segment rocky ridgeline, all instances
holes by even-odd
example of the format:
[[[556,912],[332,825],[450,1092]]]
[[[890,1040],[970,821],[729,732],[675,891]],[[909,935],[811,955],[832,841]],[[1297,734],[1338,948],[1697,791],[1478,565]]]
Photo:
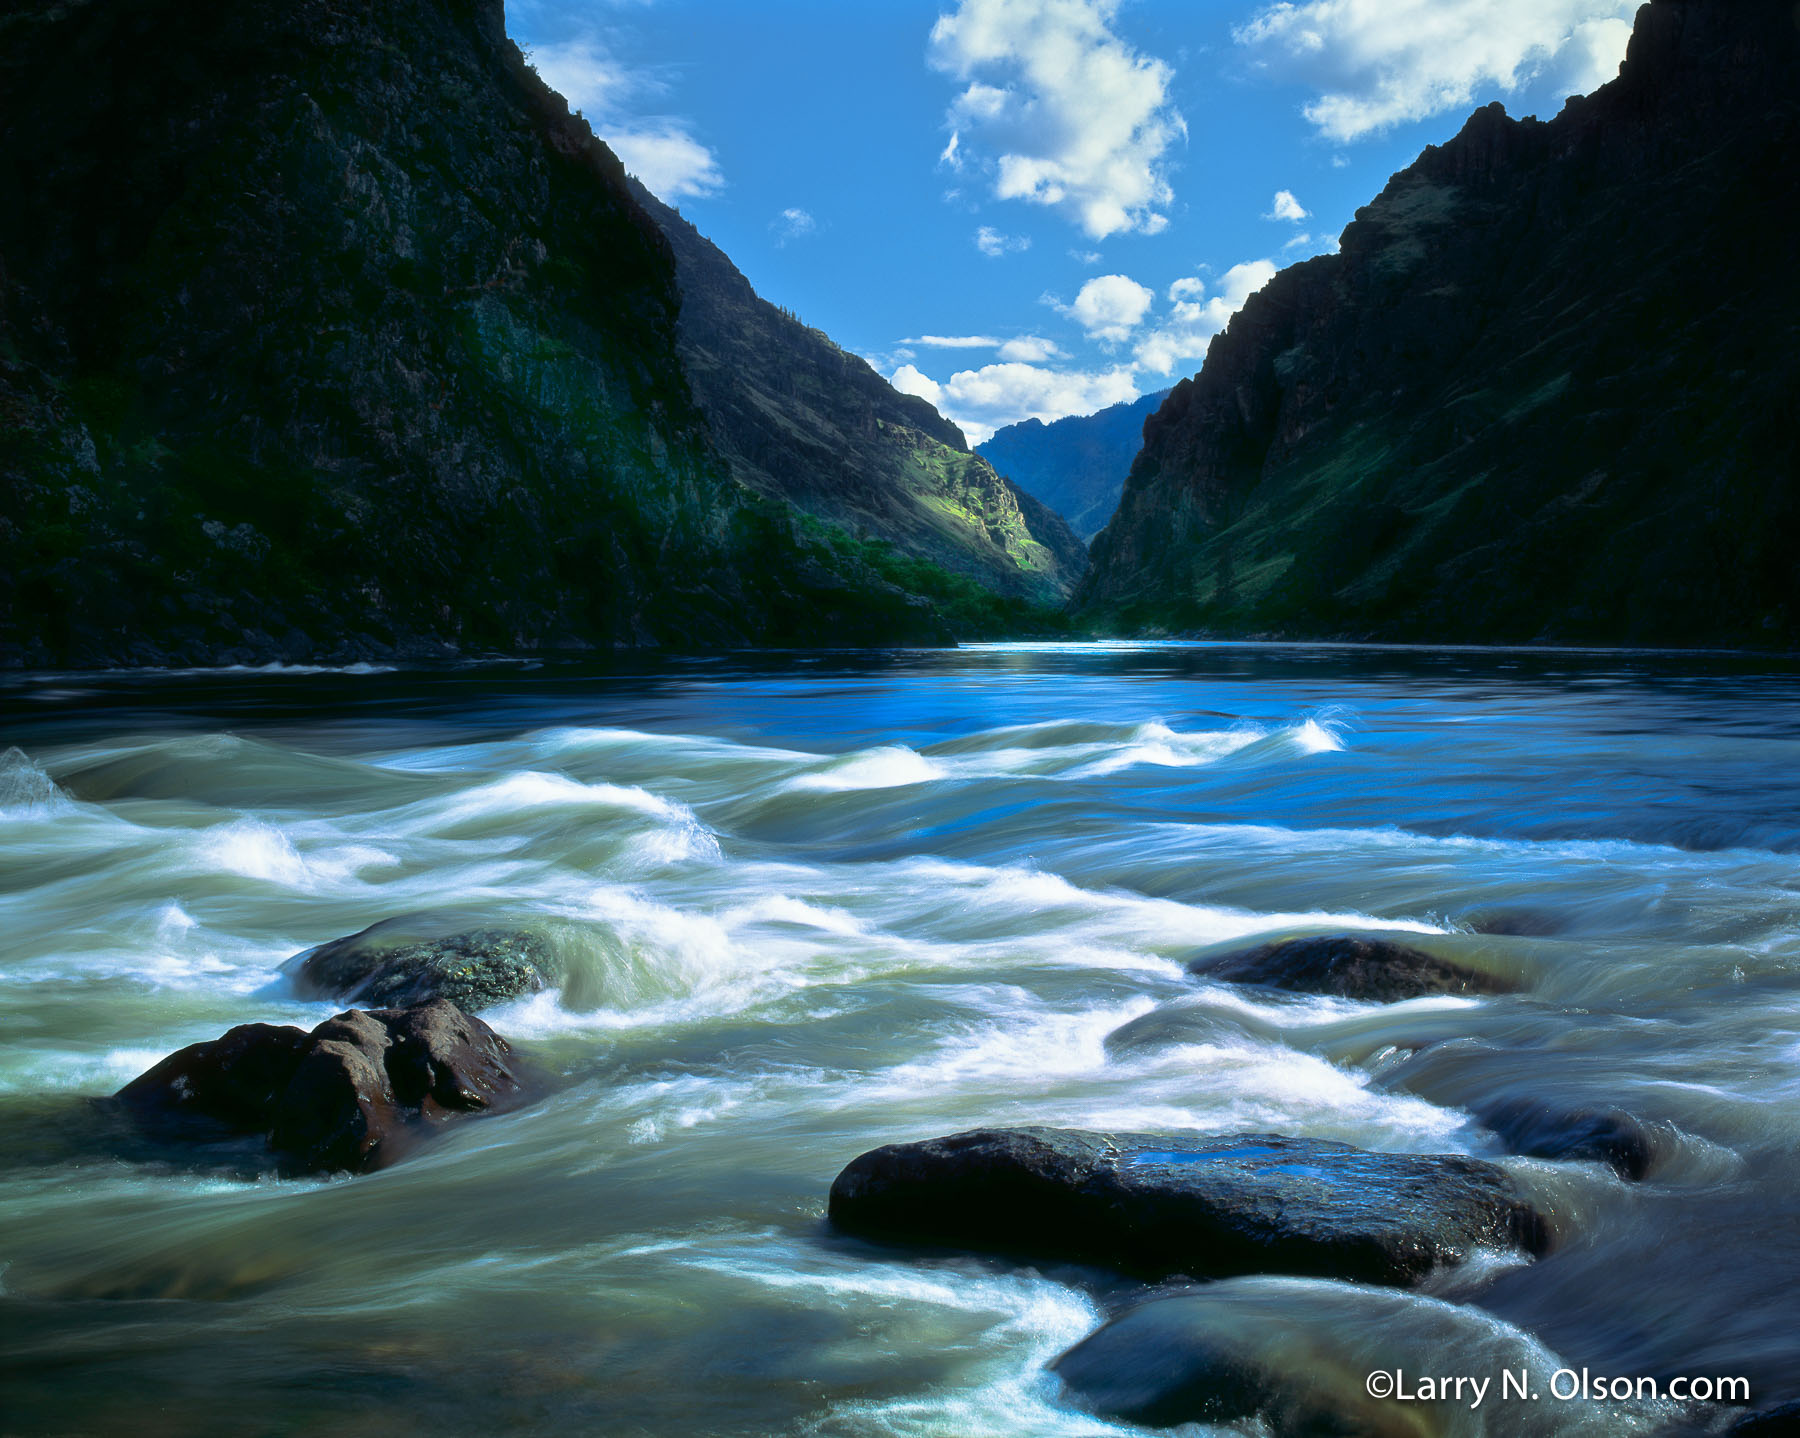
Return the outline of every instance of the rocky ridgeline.
[[[1144,420],[1158,409],[1170,391],[1165,389],[1085,415],[1068,417],[1046,424],[1034,417],[1002,428],[975,449],[1000,473],[1066,519],[1085,545],[1104,527],[1116,509],[1126,475],[1142,445]]]
[[[843,375],[819,372],[784,432],[747,436],[726,415],[754,404],[781,365],[746,364],[722,378],[693,369],[708,408],[697,405],[677,342],[682,300],[675,256],[606,146],[541,82],[505,34],[501,0],[255,0],[225,7],[168,0],[30,0],[0,21],[0,664],[46,665],[328,661],[617,646],[949,642],[943,609],[874,540],[930,553],[982,596],[1004,580],[1021,600],[1061,604],[1085,559],[1072,535],[964,451],[952,426],[834,351]],[[823,474],[816,451],[854,437],[838,468],[891,451],[874,488],[910,473],[922,498],[796,509],[811,493],[740,482],[746,455],[766,474]],[[955,518],[923,546],[915,512],[933,503]],[[865,526],[862,537],[820,523],[815,513]]]
[[[1800,212],[1800,32],[1790,0],[1655,0],[1641,9],[1620,77],[1547,122],[1511,118],[1492,104],[1398,175],[1343,233],[1340,252],[1288,268],[1251,299],[1148,423],[1115,517],[1092,545],[1093,568],[1076,601],[1086,624],[1107,630],[1430,640],[1783,645],[1800,642],[1800,575],[1790,537],[1800,530],[1800,433],[1790,421],[1800,362],[1800,270],[1792,255],[1792,216]]]
[[[970,452],[961,431],[921,398],[898,392],[865,361],[760,297],[727,257],[683,217],[633,181],[633,194],[671,243],[682,298],[677,343],[690,384],[734,476],[748,487],[858,535],[885,540],[905,555],[929,561],[1001,594],[1060,609],[1087,568],[1086,547],[1059,514],[998,474],[982,455]]]

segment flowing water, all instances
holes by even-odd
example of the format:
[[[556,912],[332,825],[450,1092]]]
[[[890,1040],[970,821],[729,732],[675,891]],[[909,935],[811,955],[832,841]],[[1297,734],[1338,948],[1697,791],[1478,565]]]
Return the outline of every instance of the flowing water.
[[[1793,665],[1726,656],[1071,644],[859,656],[671,661],[632,672],[577,669],[11,677],[0,690],[0,843],[0,1431],[22,1433],[1091,1434],[1130,1432],[1066,1405],[1044,1365],[1097,1327],[1126,1291],[1082,1270],[880,1248],[830,1231],[823,1203],[835,1172],[872,1145],[1001,1123],[1313,1135],[1385,1150],[1502,1154],[1474,1113],[1503,1097],[1617,1106],[1676,1131],[1649,1180],[1629,1185],[1598,1164],[1502,1158],[1554,1217],[1559,1246],[1537,1263],[1496,1254],[1412,1297],[1280,1280],[1244,1280],[1237,1310],[1274,1345],[1333,1343],[1348,1366],[1434,1361],[1467,1372],[1481,1345],[1599,1374],[1747,1376],[1757,1405],[1800,1394],[1800,680]],[[315,1025],[335,1006],[296,1000],[276,971],[295,952],[388,917],[447,906],[550,933],[572,965],[566,985],[484,1016],[559,1081],[528,1110],[457,1126],[402,1166],[357,1179],[252,1180],[109,1152],[89,1105],[171,1050],[249,1020]],[[1374,929],[1512,978],[1518,993],[1376,1005],[1206,984],[1183,969],[1192,954],[1267,935]],[[1410,1431],[1469,1434],[1678,1432],[1690,1409],[1496,1402]]]

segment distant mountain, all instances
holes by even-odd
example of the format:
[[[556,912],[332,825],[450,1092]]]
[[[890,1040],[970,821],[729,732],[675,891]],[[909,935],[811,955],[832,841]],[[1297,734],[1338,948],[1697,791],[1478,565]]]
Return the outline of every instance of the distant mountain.
[[[647,644],[864,643],[949,637],[937,607],[898,588],[867,546],[737,482],[692,394],[676,347],[676,267],[667,241],[631,196],[619,162],[534,74],[505,34],[501,0],[237,0],[25,0],[0,17],[0,664],[227,662]],[[796,426],[795,451],[817,443]]]
[[[1115,517],[1093,545],[1094,568],[1079,594],[1080,616],[1096,629],[1444,640],[1794,645],[1800,630],[1800,270],[1794,244],[1800,200],[1800,30],[1792,0],[1655,0],[1641,8],[1620,77],[1547,122],[1508,119],[1498,104],[1477,112],[1452,142],[1426,150],[1343,232],[1341,252],[1286,269],[1249,301],[1150,421]]]
[[[1002,594],[1060,607],[1086,568],[1085,548],[1060,517],[1002,478],[926,400],[898,392],[866,362],[758,296],[746,278],[694,226],[633,181],[634,195],[672,243],[682,299],[677,339],[689,381],[736,478],[759,493],[791,502],[803,511],[970,578]]]
[[[1002,428],[975,449],[999,472],[1064,517],[1085,543],[1110,520],[1132,463],[1142,446],[1144,421],[1171,392],[1165,389],[1082,416],[1072,416],[1046,424],[1034,418]]]

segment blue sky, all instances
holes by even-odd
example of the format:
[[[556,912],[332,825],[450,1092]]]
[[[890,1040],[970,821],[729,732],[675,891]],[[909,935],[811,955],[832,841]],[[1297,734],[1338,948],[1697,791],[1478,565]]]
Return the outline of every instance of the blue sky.
[[[1499,98],[1513,114],[1549,115],[1617,72],[1635,0],[837,0],[509,0],[509,32],[638,176],[730,255],[757,288],[962,424],[973,442],[1017,419],[1083,413],[1167,385],[1199,368],[1209,338],[1277,267],[1331,249],[1356,210],[1426,145],[1449,138],[1473,108]]]

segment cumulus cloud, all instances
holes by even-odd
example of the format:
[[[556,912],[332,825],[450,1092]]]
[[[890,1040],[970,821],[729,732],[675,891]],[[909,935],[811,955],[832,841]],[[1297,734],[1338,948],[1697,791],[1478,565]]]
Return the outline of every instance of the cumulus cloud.
[[[688,122],[677,117],[638,114],[648,100],[667,88],[647,72],[626,67],[591,38],[532,46],[528,57],[542,79],[565,98],[572,109],[585,114],[596,133],[616,153],[624,167],[664,202],[712,194],[724,185],[716,154],[692,135]]]
[[[1009,253],[1022,252],[1030,247],[1030,237],[1007,235],[985,225],[978,229],[975,239],[976,246],[985,255],[991,258],[997,258]]]
[[[1120,0],[961,0],[954,11],[939,16],[930,36],[930,64],[965,83],[948,116],[954,129],[942,157],[949,164],[969,163],[969,138],[981,141],[997,198],[1022,200],[1063,210],[1094,240],[1128,230],[1154,234],[1168,223],[1160,210],[1173,196],[1166,177],[1165,152],[1187,129],[1167,97],[1173,73],[1163,61],[1140,55],[1110,28]]]
[[[1208,296],[1205,280],[1191,276],[1176,280],[1167,291],[1171,307],[1168,317],[1141,338],[1135,350],[1136,363],[1143,368],[1165,377],[1179,365],[1196,366],[1203,358],[1212,337],[1221,331],[1250,295],[1263,286],[1276,272],[1277,266],[1268,259],[1234,265],[1217,281],[1216,292]]]
[[[1291,0],[1269,6],[1233,32],[1235,40],[1255,51],[1265,66],[1316,88],[1317,96],[1305,109],[1305,116],[1326,136],[1341,143],[1445,111],[1467,108],[1480,88],[1490,86],[1509,93],[1540,77],[1560,81],[1569,91],[1586,92],[1613,77],[1624,54],[1636,0]]]
[[[1047,360],[1065,357],[1062,349],[1052,341],[1038,336],[1020,336],[1007,341],[998,348],[1001,360],[1029,363],[1040,363]]]
[[[778,247],[815,232],[817,228],[817,222],[809,212],[801,208],[790,207],[783,210],[770,225],[770,229],[776,234]]]
[[[1310,214],[1300,203],[1292,192],[1287,190],[1280,190],[1275,193],[1271,211],[1262,218],[1270,220],[1298,223],[1308,218]]]
[[[1080,324],[1090,339],[1109,345],[1124,342],[1143,319],[1154,299],[1154,291],[1121,274],[1109,274],[1091,279],[1083,285],[1072,304],[1058,307],[1062,312]]]
[[[1000,427],[1034,417],[1047,423],[1069,415],[1090,413],[1107,406],[1136,398],[1139,393],[1130,368],[1121,367],[1091,372],[1054,370],[1023,362],[1002,362],[956,373],[940,384],[908,363],[895,370],[889,378],[897,389],[925,398],[962,428],[972,443],[981,443]]]

